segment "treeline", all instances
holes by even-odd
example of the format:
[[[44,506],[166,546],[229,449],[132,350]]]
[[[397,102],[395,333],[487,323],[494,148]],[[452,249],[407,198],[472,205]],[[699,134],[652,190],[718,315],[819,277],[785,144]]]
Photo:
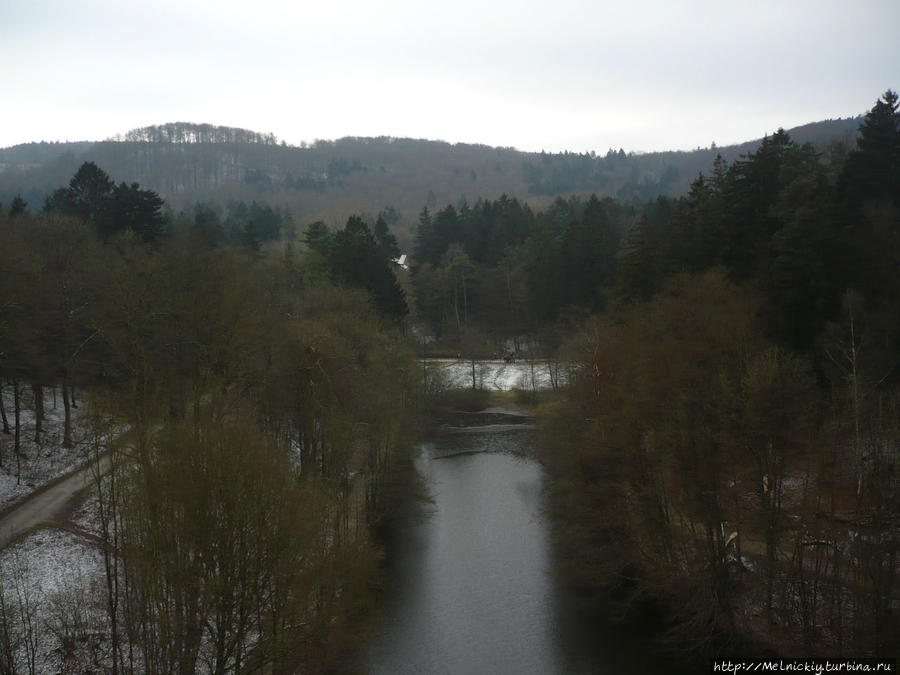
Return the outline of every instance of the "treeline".
[[[251,143],[266,145],[275,145],[279,142],[273,133],[260,133],[245,129],[207,124],[177,122],[160,125],[153,125],[132,130],[126,133],[122,139],[118,139],[126,142],[195,144],[228,144]]]
[[[119,141],[63,144],[35,143],[0,150],[0,200],[7,204],[17,192],[32,204],[41,204],[50,191],[65,181],[87,160],[100,165],[111,174],[159,193],[175,211],[188,210],[197,202],[225,205],[230,201],[262,201],[277,209],[289,208],[300,224],[321,220],[334,226],[356,213],[373,214],[391,204],[404,216],[393,226],[404,248],[411,244],[410,232],[424,203],[432,210],[465,196],[471,205],[480,198],[495,200],[504,193],[528,200],[532,208],[544,208],[557,196],[598,194],[625,201],[653,199],[660,193],[673,197],[683,194],[699,171],[708,171],[718,152],[729,162],[759,146],[759,140],[739,145],[682,152],[628,153],[621,149],[602,153],[548,153],[520,152],[513,149],[402,138],[348,138],[291,146],[278,143],[270,135],[209,125],[179,123],[134,130]],[[797,141],[810,141],[826,153],[834,141],[852,137],[859,120],[831,120],[801,127],[791,132]]]
[[[63,214],[89,222],[103,240],[125,231],[131,231],[147,242],[174,235],[196,236],[212,248],[234,245],[240,245],[257,252],[264,244],[281,239],[283,232],[290,237],[296,236],[290,211],[278,209],[254,200],[249,205],[242,201],[231,201],[223,208],[214,203],[196,203],[190,211],[183,211],[173,214],[159,195],[153,191],[141,189],[138,184],[114,183],[105,171],[92,162],[86,162],[79,168],[66,187],[55,189],[44,202],[43,211]],[[30,206],[21,195],[16,195],[9,204],[9,216],[28,212]]]
[[[711,176],[699,176],[688,195],[674,203],[662,198],[648,206],[625,235],[610,290],[615,303],[563,346],[563,359],[573,364],[572,387],[549,415],[544,446],[551,505],[564,572],[598,605],[625,612],[651,598],[666,606],[670,644],[705,654],[773,650],[784,655],[897,655],[900,524],[900,286],[900,118],[897,95],[889,90],[863,119],[856,148],[824,164],[809,145],[796,145],[782,130],[733,164],[718,161]]]
[[[76,217],[53,209],[34,216],[21,209],[0,218],[0,387],[13,390],[17,407],[24,387],[62,386],[66,404],[65,443],[79,443],[94,456],[107,456],[111,468],[93,484],[105,578],[85,602],[103,618],[97,622],[64,622],[61,637],[65,672],[99,668],[107,672],[320,672],[330,668],[353,641],[353,632],[369,604],[379,556],[373,536],[413,482],[409,453],[421,388],[416,367],[393,319],[380,315],[364,291],[334,284],[318,262],[289,247],[283,256],[261,256],[236,245],[214,248],[195,232],[147,237],[147,230],[108,220],[105,207]],[[1,671],[20,672],[16,649],[22,627],[15,613],[15,598],[4,596],[0,647]],[[67,406],[73,386],[89,398],[91,414],[76,425]],[[117,194],[110,188],[98,203]]]
[[[825,322],[838,316],[842,290],[852,287],[877,304],[893,296],[894,243],[889,225],[895,214],[877,198],[897,192],[889,159],[881,157],[893,141],[882,136],[892,129],[891,102],[880,101],[861,124],[857,150],[834,147],[825,157],[808,143],[797,145],[783,129],[763,139],[758,149],[728,163],[719,155],[709,176],[699,174],[684,197],[673,199],[662,195],[650,201],[561,198],[537,213],[518,200],[505,197],[422,212],[415,235],[413,263],[417,304],[435,335],[459,334],[466,325],[498,341],[532,331],[559,319],[603,310],[608,304],[650,299],[675,274],[724,266],[733,280],[752,284],[765,296],[768,328],[776,339],[794,348],[807,348]],[[885,167],[873,174],[873,164]]]
[[[191,211],[182,211],[171,217],[171,233],[176,234],[190,234],[198,237],[212,248],[235,245],[243,246],[253,251],[258,251],[267,243],[280,240],[284,234],[288,237],[295,237],[293,218],[289,211],[275,208],[254,200],[249,205],[243,201],[229,202],[223,209],[217,203],[197,202]]]
[[[436,338],[458,343],[465,340],[497,345],[529,334],[532,338],[569,311],[599,310],[603,307],[615,273],[616,257],[623,231],[635,215],[635,208],[607,198],[557,200],[549,210],[536,214],[525,204],[505,196],[495,201],[480,201],[473,205],[448,206],[432,215],[426,208],[420,217],[413,257],[413,283],[419,313]]]
[[[677,165],[679,158],[676,153],[661,153],[651,162],[627,155],[621,147],[617,152],[611,149],[603,156],[592,153],[571,153],[549,154],[542,152],[538,160],[525,160],[522,166],[522,174],[530,194],[551,196],[575,192],[602,192],[624,199],[648,199],[660,194],[668,194],[679,179],[681,172]]]

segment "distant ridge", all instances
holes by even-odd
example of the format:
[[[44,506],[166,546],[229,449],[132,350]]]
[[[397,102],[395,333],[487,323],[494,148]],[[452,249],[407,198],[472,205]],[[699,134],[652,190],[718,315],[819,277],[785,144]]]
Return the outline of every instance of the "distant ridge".
[[[699,172],[709,172],[717,153],[729,161],[754,150],[762,139],[729,146],[635,154],[612,149],[604,155],[589,153],[537,153],[472,144],[390,137],[367,138],[351,137],[292,147],[272,135],[239,128],[180,122],[143,127],[102,142],[31,143],[0,149],[0,203],[7,204],[15,194],[22,194],[32,209],[40,209],[47,194],[67,181],[84,161],[94,161],[116,181],[135,182],[162,195],[173,210],[191,209],[197,201],[225,204],[230,200],[258,201],[289,210],[300,227],[313,220],[340,223],[353,213],[373,214],[391,205],[401,215],[394,227],[403,244],[423,207],[432,209],[463,200],[494,199],[505,193],[523,199],[539,208],[558,196],[594,193],[624,199],[648,200],[660,195],[682,195]],[[825,153],[833,143],[852,143],[861,117],[807,123],[787,130],[796,143],[809,142]]]

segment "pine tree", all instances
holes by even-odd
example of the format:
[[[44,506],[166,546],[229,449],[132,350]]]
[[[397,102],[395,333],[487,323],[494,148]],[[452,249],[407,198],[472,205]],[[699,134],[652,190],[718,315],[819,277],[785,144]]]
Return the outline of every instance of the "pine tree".
[[[44,208],[45,212],[58,212],[78,218],[93,225],[100,236],[105,239],[128,228],[147,242],[163,236],[165,219],[162,213],[163,201],[155,192],[140,189],[138,183],[116,185],[102,169],[92,162],[84,162],[71,180],[67,188],[59,188],[47,198]]]
[[[770,237],[783,226],[783,222],[773,215],[773,208],[783,187],[781,172],[786,153],[793,147],[793,143],[784,129],[779,129],[772,137],[766,136],[756,153],[750,153],[732,166],[728,192],[726,196],[729,206],[728,212],[724,222],[722,259],[736,279],[745,279],[753,275],[770,256]]]
[[[331,237],[327,258],[332,277],[335,281],[362,288],[370,292],[379,311],[383,314],[400,320],[408,313],[405,295],[393,272],[391,261],[384,249],[380,247],[365,221],[361,217],[353,215],[349,218],[344,229],[337,232]]]
[[[839,181],[839,194],[846,207],[852,209],[866,199],[888,196],[897,204],[900,199],[900,115],[897,93],[888,89],[866,115],[860,126],[856,150],[850,154]]]
[[[16,194],[10,204],[8,216],[11,218],[24,213],[27,213],[27,203],[20,194]]]
[[[388,226],[383,214],[379,213],[373,231],[374,236],[387,255],[392,259],[397,259],[400,255],[400,248],[396,238],[389,230]]]
[[[115,185],[110,179],[108,175],[93,162],[84,162],[70,181],[68,188],[59,188],[48,197],[44,207],[44,211],[57,211],[71,215],[96,224],[102,222],[106,215],[105,211]]]

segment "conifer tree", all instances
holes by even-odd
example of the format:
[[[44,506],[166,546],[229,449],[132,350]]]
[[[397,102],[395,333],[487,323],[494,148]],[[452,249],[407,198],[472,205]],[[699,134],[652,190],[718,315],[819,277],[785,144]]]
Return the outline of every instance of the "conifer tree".
[[[889,196],[896,204],[900,198],[900,113],[897,93],[888,89],[866,115],[860,127],[856,150],[850,154],[841,176],[839,186],[840,196],[849,208],[853,208],[865,199]]]

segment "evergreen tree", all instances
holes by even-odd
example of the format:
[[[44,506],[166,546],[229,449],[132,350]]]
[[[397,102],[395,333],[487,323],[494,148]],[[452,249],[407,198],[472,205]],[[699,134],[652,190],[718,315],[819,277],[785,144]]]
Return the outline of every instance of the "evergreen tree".
[[[27,212],[27,203],[20,194],[16,194],[10,204],[8,216],[11,218]]]
[[[565,229],[563,246],[565,251],[566,262],[563,267],[568,295],[567,303],[598,311],[602,307],[604,294],[613,281],[619,244],[619,234],[611,222],[603,205],[596,195],[592,195],[586,204],[580,217],[573,217]]]
[[[123,230],[131,230],[145,241],[156,240],[164,234],[163,200],[155,192],[140,189],[137,183],[116,185],[102,169],[92,162],[85,162],[71,179],[68,187],[56,189],[46,200],[44,210],[48,212],[58,212],[79,218],[93,225],[100,236],[105,239]]]
[[[431,214],[427,206],[425,206],[419,216],[418,226],[416,227],[413,254],[413,273],[416,273],[421,265],[430,262],[425,258],[431,253],[428,249],[432,234],[432,219]],[[434,260],[429,263],[433,264]]]
[[[765,282],[774,333],[783,342],[795,348],[807,348],[821,329],[825,321],[833,317],[837,309],[838,296],[847,283],[846,266],[841,245],[841,237],[833,216],[833,192],[827,182],[824,169],[812,147],[805,145],[788,156],[783,173],[785,184],[774,212],[785,224],[772,238],[773,259],[771,273]]]
[[[261,204],[253,201],[248,209],[247,224],[253,223],[260,241],[261,242],[273,241],[279,238],[281,234],[282,224],[282,216],[268,204]]]
[[[897,290],[897,266],[900,262],[900,114],[897,94],[889,89],[866,115],[860,127],[856,150],[850,153],[838,182],[837,218],[843,230],[848,257],[847,274],[850,285],[864,295],[868,301],[894,307]]]
[[[617,273],[615,291],[618,298],[626,302],[632,302],[649,299],[661,288],[664,281],[672,269],[672,263],[665,258],[666,244],[666,231],[669,227],[673,216],[673,206],[669,199],[661,196],[650,205],[639,218],[636,224],[627,231],[618,258]]]
[[[793,144],[789,136],[782,128],[773,135],[765,137],[757,152],[751,153],[734,163],[728,192],[726,198],[730,206],[726,218],[723,222],[723,241],[722,259],[736,279],[745,279],[751,276],[771,254],[769,248],[771,236],[780,229],[783,223],[773,215],[772,208],[776,203],[782,187],[781,171],[785,156]]]
[[[866,199],[887,196],[897,203],[900,198],[900,116],[897,93],[888,89],[866,115],[860,127],[856,150],[850,154],[841,176],[839,186],[841,199],[848,208],[854,208]]]
[[[343,229],[335,233],[330,239],[327,257],[332,276],[336,281],[365,289],[372,294],[376,306],[381,313],[399,320],[403,318],[408,312],[405,295],[393,272],[391,260],[380,246],[364,221],[358,216],[351,216]]]
[[[74,216],[95,224],[103,224],[107,215],[106,210],[115,185],[110,179],[108,175],[93,162],[84,162],[70,181],[68,187],[55,190],[47,199],[45,206],[45,211],[57,211]]]
[[[691,185],[688,195],[678,200],[672,219],[667,245],[667,255],[670,259],[669,272],[688,271],[702,271],[714,264],[721,243],[716,235],[720,224],[712,221],[712,213],[717,193],[712,182],[700,174]]]
[[[390,232],[383,213],[380,213],[374,226],[373,233],[380,246],[391,259],[395,259],[399,257],[401,252],[396,237]]]
[[[525,245],[524,258],[525,277],[529,295],[531,299],[530,305],[537,319],[541,321],[551,321],[555,319],[566,304],[566,290],[564,276],[566,262],[561,228],[553,214],[546,213],[537,218],[532,234]]]
[[[331,236],[327,226],[323,221],[316,221],[308,226],[304,236],[304,241],[308,248],[322,255],[327,257],[330,249]]]
[[[104,208],[104,217],[100,223],[100,235],[104,238],[129,229],[146,242],[157,240],[164,235],[165,218],[162,213],[163,201],[155,192],[140,189],[137,183],[127,184],[123,182],[114,187]]]
[[[415,255],[416,265],[427,263],[434,265],[438,264],[451,243],[458,242],[462,235],[456,208],[449,204],[447,207],[440,211],[432,218],[426,207],[421,214],[419,227],[417,231],[415,245]]]
[[[226,232],[221,220],[218,208],[211,204],[204,204],[198,202],[195,206],[191,229],[194,234],[210,248],[215,248],[221,246],[226,241]]]

